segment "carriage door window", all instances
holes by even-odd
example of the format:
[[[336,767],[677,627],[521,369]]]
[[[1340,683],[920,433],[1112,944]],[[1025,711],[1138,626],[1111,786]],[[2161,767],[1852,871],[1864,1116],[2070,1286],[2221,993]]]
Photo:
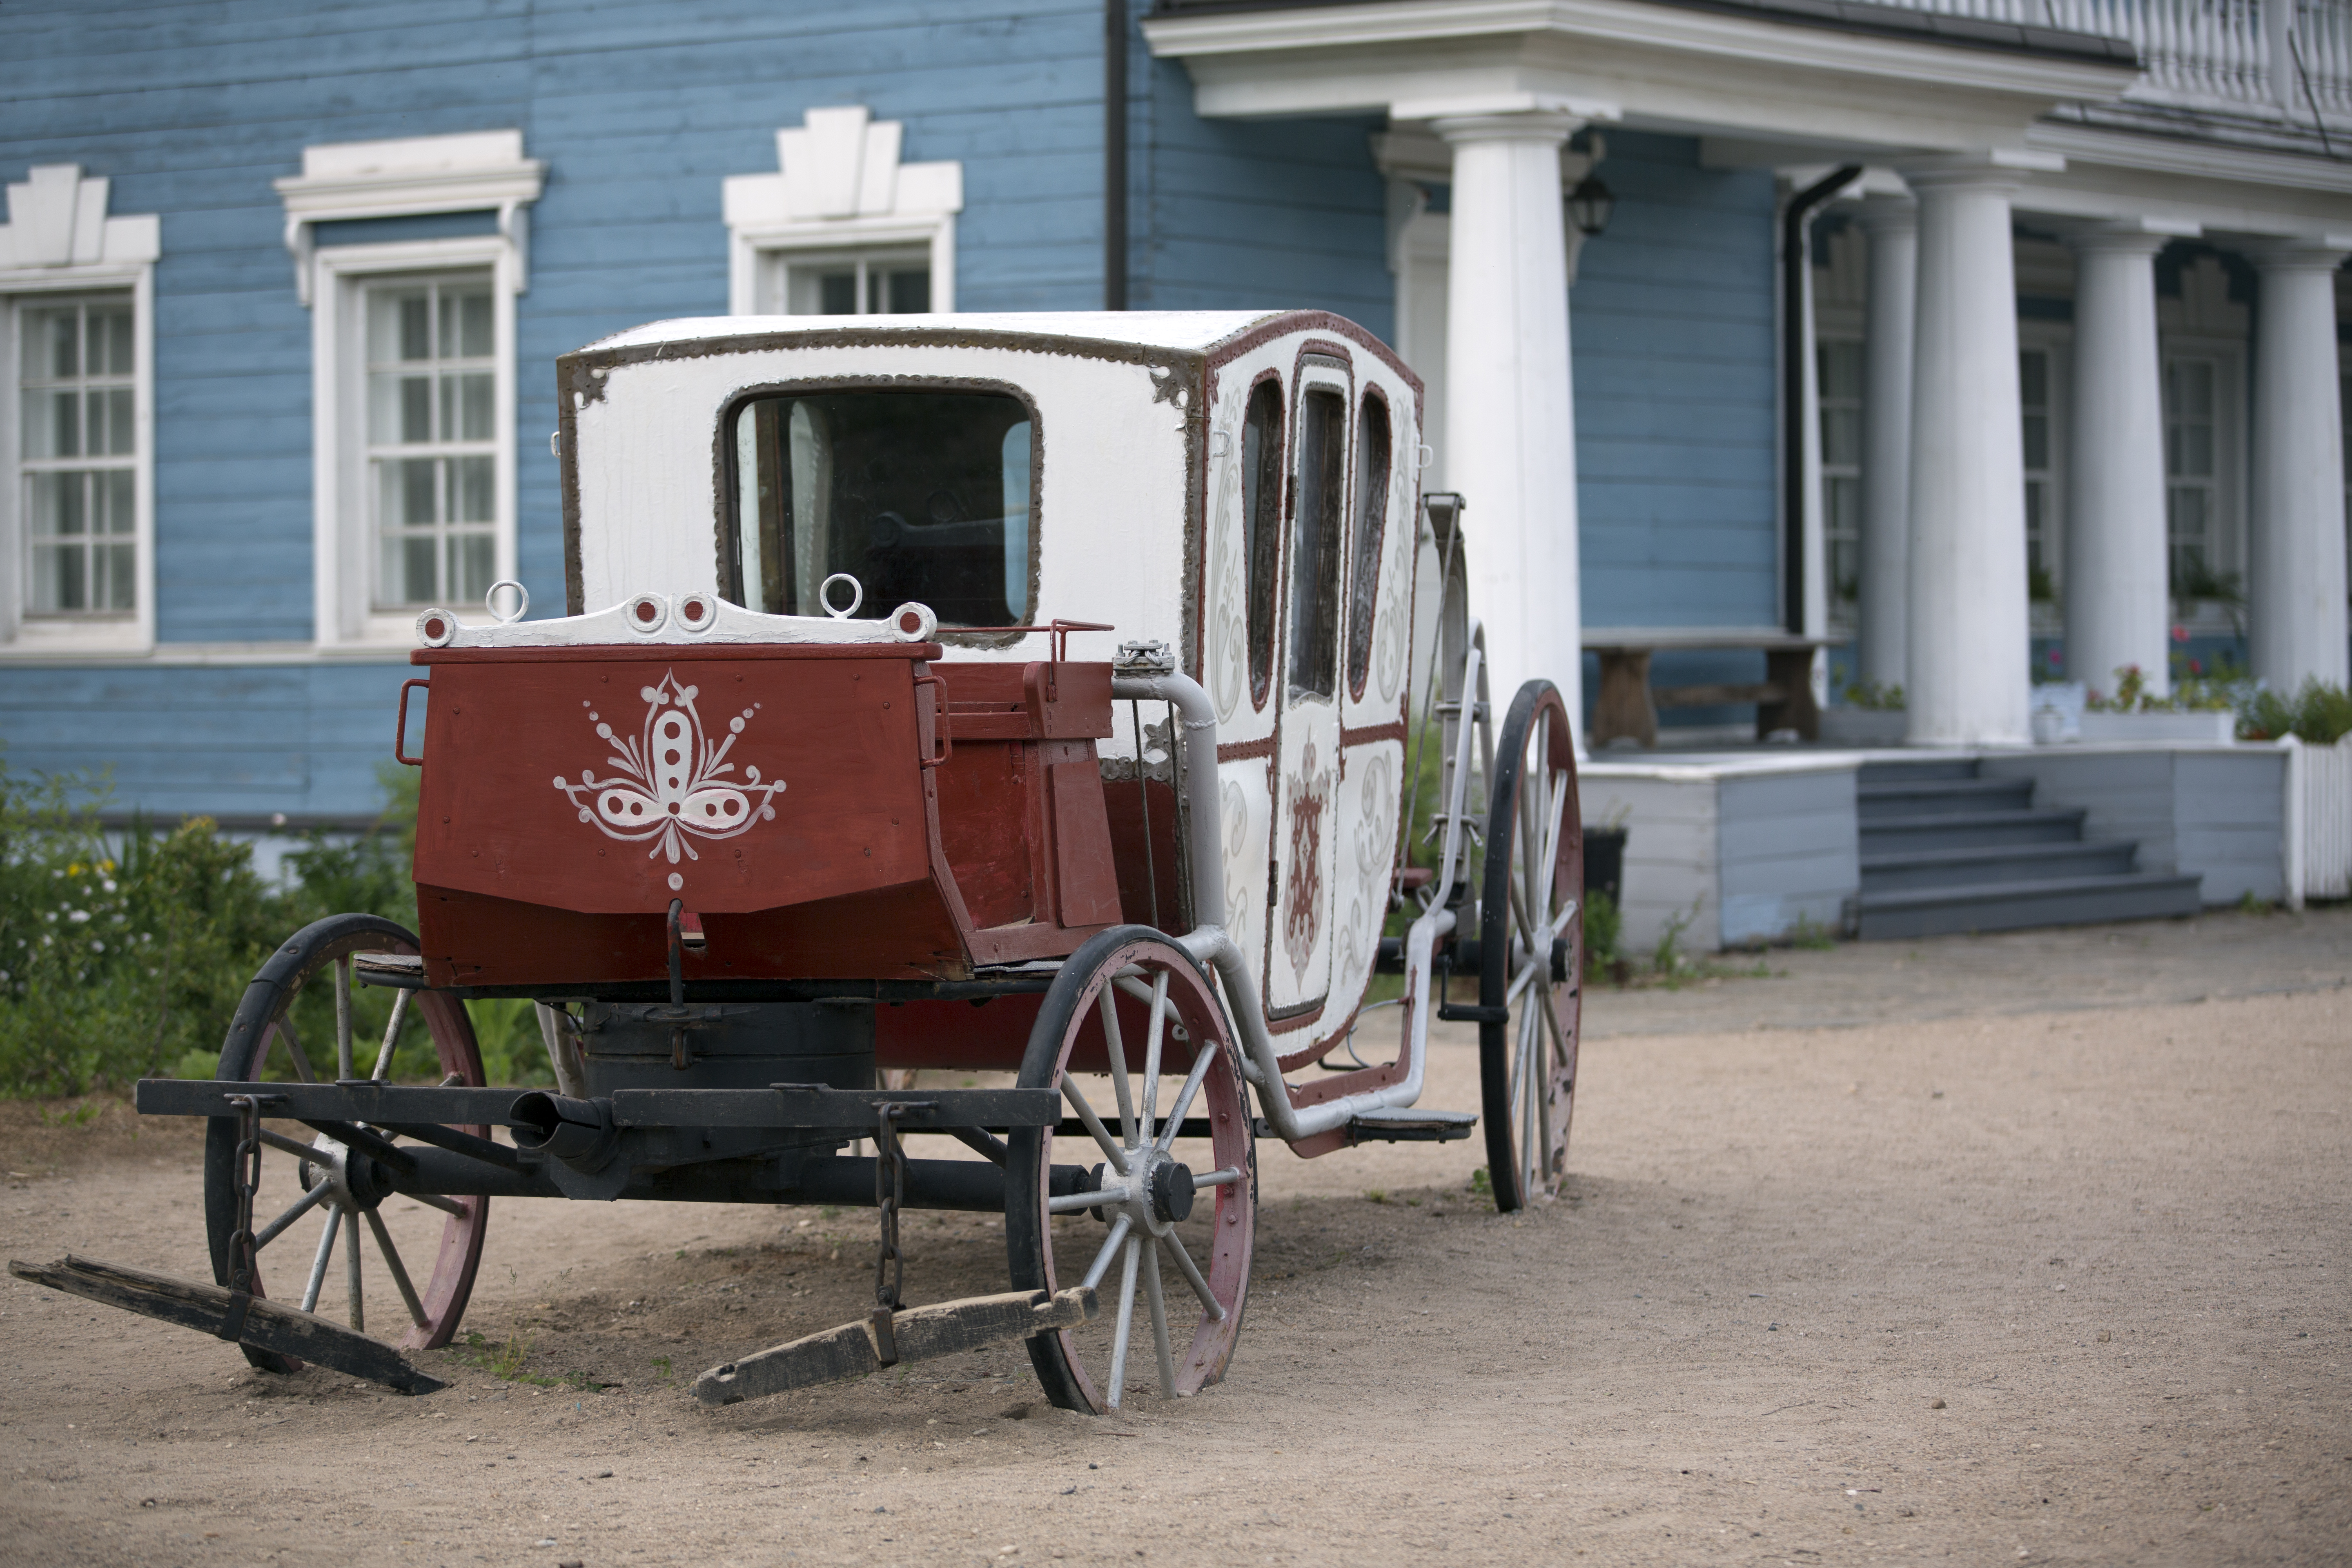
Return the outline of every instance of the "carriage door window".
[[[1275,1016],[1304,1019],[1320,1006],[1331,984],[1341,733],[1337,690],[1340,591],[1346,574],[1349,386],[1345,363],[1310,357],[1304,362],[1297,395],[1287,535],[1286,623],[1284,640],[1285,692],[1278,722],[1272,875],[1275,902],[1269,933],[1267,1003]]]
[[[1347,443],[1347,402],[1342,390],[1310,384],[1301,393],[1290,570],[1287,678],[1291,695],[1329,698],[1335,694],[1339,588],[1342,574]]]
[[[1283,438],[1284,407],[1280,380],[1270,377],[1254,386],[1245,410],[1242,441],[1244,550],[1248,574],[1247,599],[1248,656],[1253,702],[1263,705],[1267,693],[1271,670],[1276,576],[1278,571],[1284,448]]]
[[[821,586],[832,574],[847,573],[861,587],[857,618],[879,619],[905,602],[928,605],[943,626],[982,627],[1019,624],[1030,612],[1038,528],[1033,506],[1036,444],[1032,416],[1022,399],[1007,394],[877,388],[757,398],[737,407],[730,437],[736,472],[735,504],[721,553],[732,565],[730,598],[770,614],[822,616]]]
[[[1380,570],[1388,510],[1391,454],[1391,433],[1386,403],[1368,390],[1362,401],[1359,421],[1355,485],[1356,524],[1349,568],[1347,672],[1350,694],[1360,700],[1368,675],[1378,603]]]

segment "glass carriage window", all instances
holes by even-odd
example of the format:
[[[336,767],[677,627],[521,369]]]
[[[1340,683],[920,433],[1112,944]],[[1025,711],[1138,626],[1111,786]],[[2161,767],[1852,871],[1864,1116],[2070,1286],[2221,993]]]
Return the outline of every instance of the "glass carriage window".
[[[495,576],[496,535],[495,355],[491,284],[486,272],[371,288],[366,301],[368,484],[379,546],[375,602],[383,607],[478,602]]]
[[[21,321],[22,486],[29,558],[28,610],[43,615],[123,614],[135,609],[136,466],[132,304],[127,293],[24,310]]]
[[[1347,410],[1344,395],[1329,387],[1310,387],[1302,394],[1298,432],[1289,604],[1287,679],[1292,693],[1330,697],[1336,689],[1336,637],[1344,534]]]
[[[1012,395],[888,388],[774,396],[746,402],[732,416],[737,488],[733,536],[736,602],[771,613],[821,616],[820,588],[834,573],[847,573],[862,587],[859,618],[879,618],[909,600],[931,606],[945,627],[1022,625],[1030,611],[1034,524],[1032,479],[1036,443],[1029,409]]]
[[[1279,380],[1270,377],[1253,387],[1245,410],[1242,443],[1244,552],[1247,570],[1247,613],[1252,701],[1263,703],[1270,679],[1283,475],[1283,397]]]
[[[1356,452],[1356,526],[1349,578],[1348,677],[1351,692],[1360,694],[1369,670],[1378,596],[1381,556],[1388,510],[1392,440],[1387,405],[1369,390],[1361,401]]]

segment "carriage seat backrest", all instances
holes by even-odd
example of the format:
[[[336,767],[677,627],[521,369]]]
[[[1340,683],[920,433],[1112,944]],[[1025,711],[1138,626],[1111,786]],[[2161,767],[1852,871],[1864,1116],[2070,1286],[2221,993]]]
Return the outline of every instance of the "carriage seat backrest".
[[[1120,919],[1118,881],[1095,742],[1112,733],[1110,669],[1106,662],[939,662],[929,671],[942,680],[950,754],[937,774],[942,846],[974,927],[983,930],[1029,923],[1067,928],[1106,924]]]

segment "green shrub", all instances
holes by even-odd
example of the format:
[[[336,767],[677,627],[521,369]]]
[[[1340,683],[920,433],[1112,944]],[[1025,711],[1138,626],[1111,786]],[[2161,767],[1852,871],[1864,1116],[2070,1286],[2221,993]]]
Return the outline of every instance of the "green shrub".
[[[1588,974],[1605,973],[1610,963],[1618,958],[1622,926],[1622,912],[1606,890],[1595,888],[1587,889],[1584,900],[1583,928],[1586,968]]]
[[[2273,740],[2291,733],[2310,744],[2332,745],[2352,730],[2352,694],[2343,688],[2310,677],[2292,698],[2268,689],[2252,691],[2240,706],[2238,733],[2242,740]]]
[[[415,804],[414,773],[386,778],[394,804],[377,831],[354,837],[315,834],[285,858],[286,884],[272,888],[253,868],[250,846],[224,837],[210,819],[192,818],[166,830],[136,817],[125,830],[100,827],[108,787],[86,778],[16,775],[0,758],[0,1096],[59,1097],[126,1087],[142,1076],[211,1077],[234,1006],[276,942],[314,921],[335,912],[373,911],[414,930],[416,900],[408,875]],[[551,1081],[532,1005],[527,1000],[469,1005],[489,1082],[535,1084]],[[294,1023],[321,1071],[331,1070],[333,1036],[331,988],[317,985],[297,1000]],[[390,1016],[391,993],[366,987],[354,992],[354,1057],[360,1072],[370,1069]],[[402,1032],[394,1067],[402,1077],[433,1076],[435,1064],[427,1030],[412,1025]]]

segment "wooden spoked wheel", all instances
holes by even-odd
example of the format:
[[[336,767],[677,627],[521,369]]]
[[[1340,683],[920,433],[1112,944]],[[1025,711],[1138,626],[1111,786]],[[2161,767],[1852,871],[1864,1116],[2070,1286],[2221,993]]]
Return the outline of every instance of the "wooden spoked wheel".
[[[1059,1136],[1052,1127],[1014,1130],[1007,1161],[1007,1246],[1014,1289],[1054,1290],[1088,1282],[1097,1286],[1102,1310],[1091,1323],[1030,1339],[1029,1352],[1048,1398],[1061,1407],[1093,1413],[1115,1409],[1151,1371],[1163,1397],[1187,1396],[1221,1379],[1232,1356],[1245,1304],[1256,1207],[1256,1163],[1248,1101],[1228,1021],[1209,978],[1189,954],[1155,930],[1126,925],[1097,934],[1067,961],[1042,1005],[1018,1080],[1021,1086],[1057,1088],[1080,1131]],[[1052,1173],[1056,1160],[1092,1164],[1091,1190],[1054,1195]]]
[[[1565,1169],[1577,1068],[1583,953],[1582,933],[1583,860],[1573,736],[1561,695],[1549,680],[1525,683],[1513,701],[1497,740],[1481,891],[1481,1066],[1483,1112],[1493,1194],[1497,1209],[1507,1213],[1556,1194]]]
[[[488,1197],[409,1194],[394,1198],[382,1163],[298,1122],[268,1120],[265,1107],[261,1175],[252,1214],[257,1247],[253,1294],[312,1309],[339,1292],[352,1327],[367,1329],[363,1235],[403,1312],[396,1345],[411,1351],[441,1347],[454,1334],[473,1288],[487,1225]],[[360,991],[352,984],[352,956],[362,952],[417,953],[416,938],[397,924],[373,915],[345,914],[319,921],[281,943],[247,988],[231,1022],[215,1078],[234,1081],[316,1081],[373,1077],[384,1081],[479,1087],[485,1082],[478,1047],[462,1001],[441,992]],[[217,1117],[209,1123],[205,1163],[206,1226],[215,1281],[229,1286],[236,1221],[236,1121]],[[279,1373],[300,1370],[293,1358],[244,1346],[253,1366]],[[341,1291],[331,1293],[327,1279],[341,1251]],[[419,1024],[431,1039],[428,1058],[415,1042]],[[409,1214],[410,1200],[439,1215]],[[487,1138],[486,1126],[457,1129]]]

